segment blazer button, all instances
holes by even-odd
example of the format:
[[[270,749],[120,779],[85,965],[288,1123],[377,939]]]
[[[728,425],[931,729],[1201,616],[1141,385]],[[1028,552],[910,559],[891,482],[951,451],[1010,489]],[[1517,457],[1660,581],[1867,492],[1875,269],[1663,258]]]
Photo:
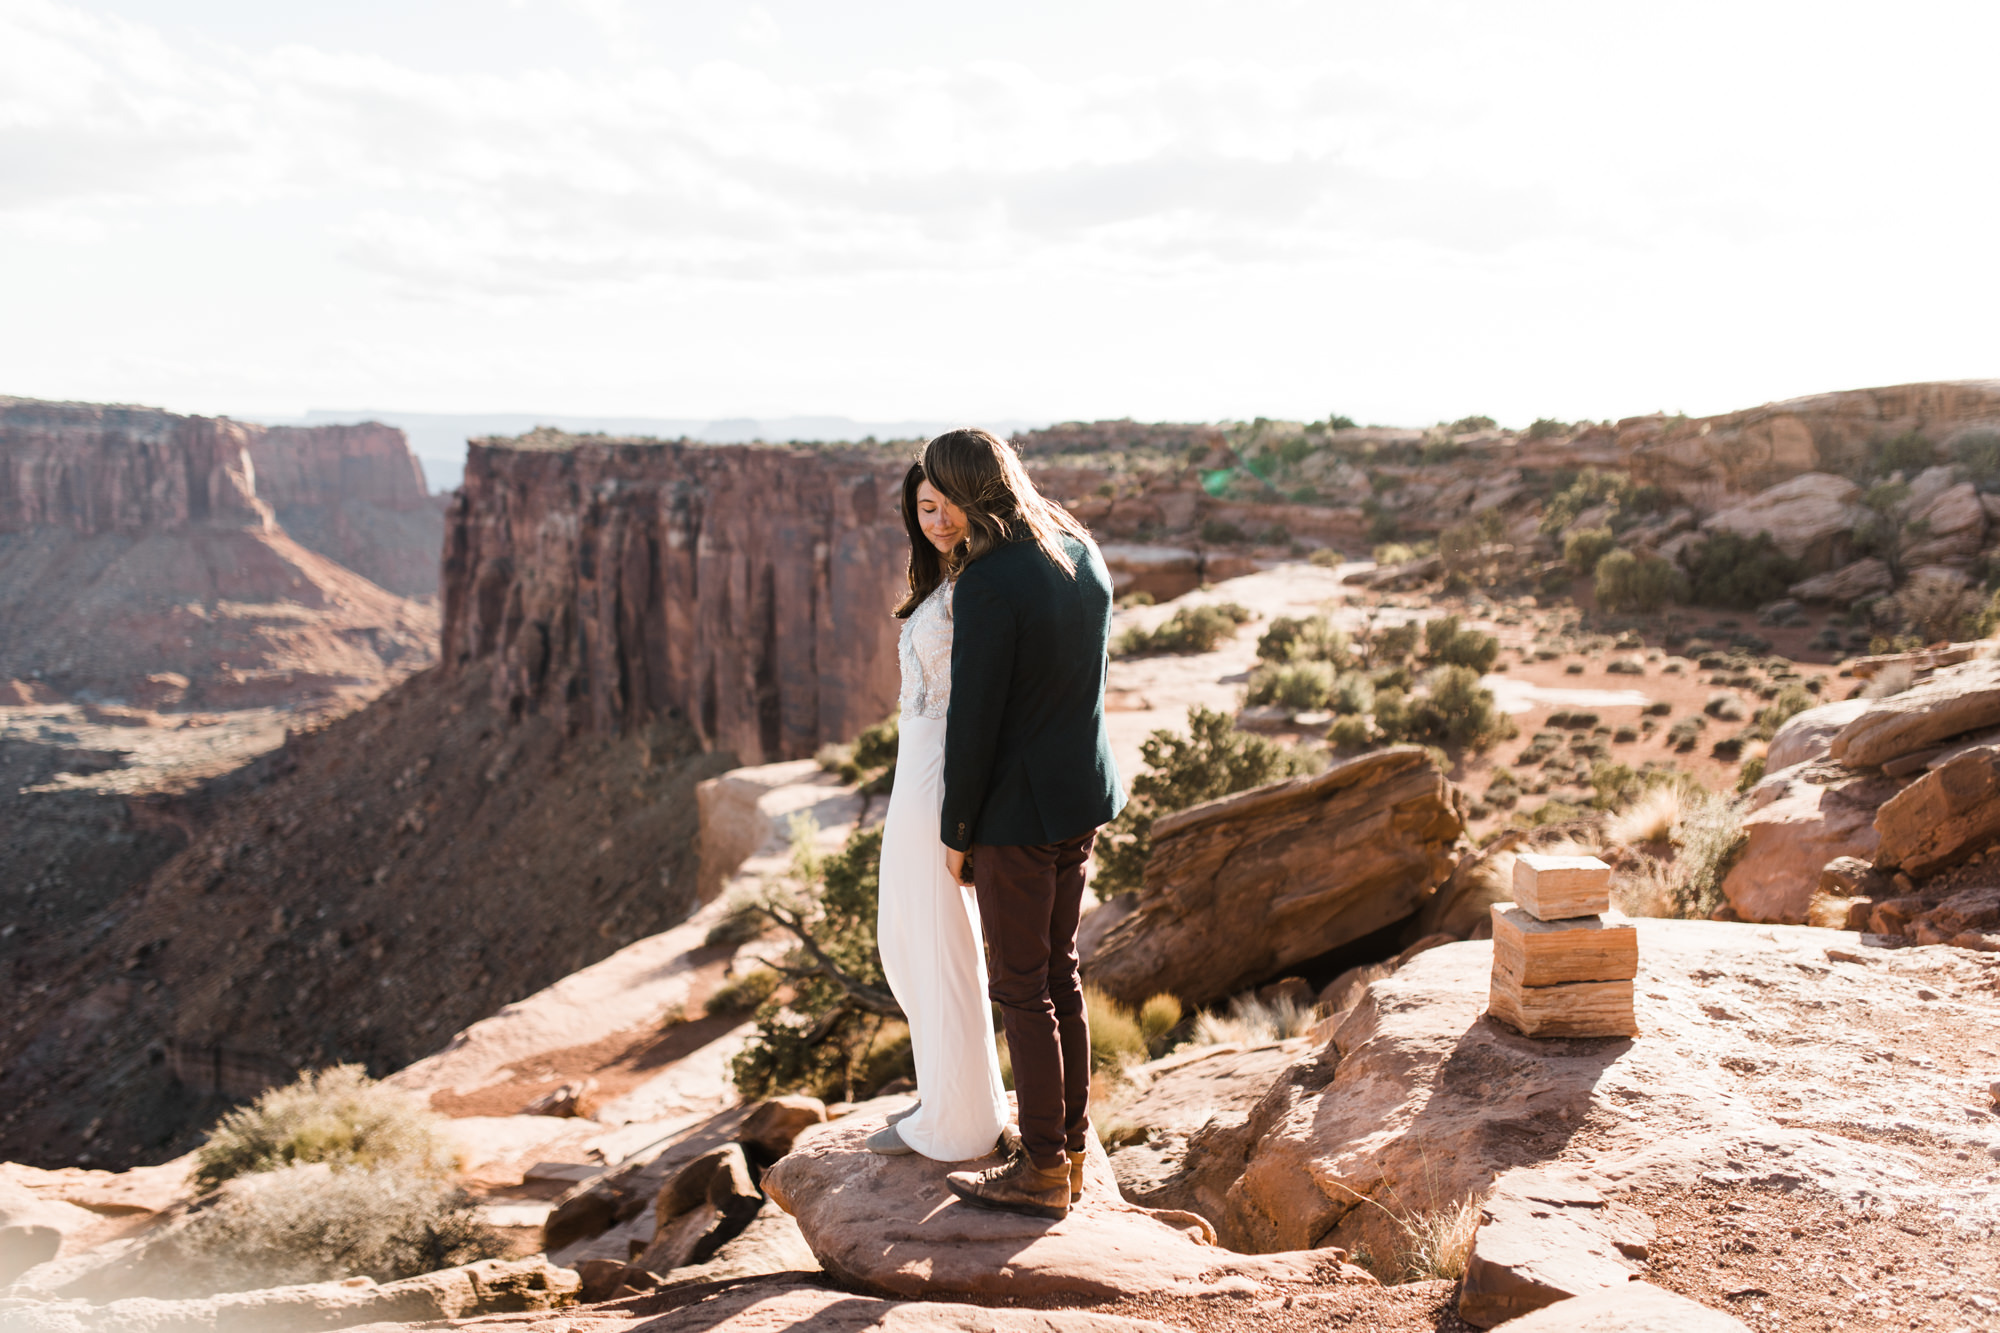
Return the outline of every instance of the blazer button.
[[[958,835],[963,839],[967,833],[967,827],[965,823],[961,822],[958,826]]]

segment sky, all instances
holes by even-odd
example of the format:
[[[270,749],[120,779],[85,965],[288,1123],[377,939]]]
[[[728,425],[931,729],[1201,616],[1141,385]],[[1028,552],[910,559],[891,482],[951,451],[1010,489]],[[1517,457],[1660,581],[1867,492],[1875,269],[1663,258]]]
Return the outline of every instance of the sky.
[[[2000,184],[1990,52],[2000,48],[2000,6],[1927,4],[1281,3],[1264,0],[954,4],[604,0],[0,0],[0,394],[139,403],[260,420],[351,409],[702,418],[835,414],[866,420],[1323,418],[1417,425],[1482,412],[1508,424],[1668,410],[1704,414],[1840,387],[2000,375]]]

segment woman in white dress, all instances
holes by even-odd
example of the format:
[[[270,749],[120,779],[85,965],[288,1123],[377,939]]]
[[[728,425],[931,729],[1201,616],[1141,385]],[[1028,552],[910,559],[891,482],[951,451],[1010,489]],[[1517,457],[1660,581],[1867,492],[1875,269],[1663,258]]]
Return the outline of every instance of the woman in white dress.
[[[897,766],[883,836],[879,880],[878,942],[886,976],[909,1022],[920,1101],[867,1140],[872,1151],[889,1154],[916,1152],[943,1162],[980,1158],[992,1152],[1008,1114],[989,1005],[985,951],[974,893],[949,873],[939,828],[952,651],[952,578],[966,530],[964,515],[928,484],[919,465],[912,465],[902,488],[902,511],[911,540],[910,593],[896,614],[904,619],[899,652],[902,675]]]

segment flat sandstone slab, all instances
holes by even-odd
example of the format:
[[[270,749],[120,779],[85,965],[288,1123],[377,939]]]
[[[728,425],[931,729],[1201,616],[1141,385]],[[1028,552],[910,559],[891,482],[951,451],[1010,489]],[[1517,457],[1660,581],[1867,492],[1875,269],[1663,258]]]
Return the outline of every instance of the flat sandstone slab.
[[[1637,1034],[1634,1006],[1634,983],[1630,980],[1571,983],[1540,987],[1516,986],[1496,968],[1492,979],[1488,1011],[1528,1037],[1552,1038],[1629,1037]]]
[[[1138,1208],[1122,1200],[1103,1149],[1092,1139],[1083,1198],[1061,1222],[969,1206],[944,1184],[949,1171],[994,1166],[997,1157],[970,1163],[939,1163],[918,1155],[887,1157],[867,1152],[864,1139],[884,1123],[879,1113],[861,1112],[804,1132],[789,1154],[768,1170],[761,1183],[771,1198],[794,1215],[810,1247],[829,1274],[860,1287],[897,1296],[1120,1296],[1156,1293],[1254,1292],[1270,1283],[1349,1281],[1374,1285],[1372,1276],[1344,1264],[1345,1251],[1330,1249],[1249,1256],[1216,1247],[1211,1225],[1192,1213]]]
[[[1558,1302],[1502,1326],[1510,1333],[1747,1333],[1748,1326],[1732,1316],[1645,1282],[1636,1281]]]
[[[1628,921],[1592,916],[1552,921],[1540,920],[1513,904],[1497,903],[1491,907],[1495,976],[1506,975],[1513,987],[1542,987],[1574,982],[1629,981],[1638,975],[1637,929]]]
[[[1593,856],[1562,856],[1522,852],[1515,862],[1513,885],[1516,904],[1532,916],[1545,921],[1598,915],[1610,910],[1609,865]]]

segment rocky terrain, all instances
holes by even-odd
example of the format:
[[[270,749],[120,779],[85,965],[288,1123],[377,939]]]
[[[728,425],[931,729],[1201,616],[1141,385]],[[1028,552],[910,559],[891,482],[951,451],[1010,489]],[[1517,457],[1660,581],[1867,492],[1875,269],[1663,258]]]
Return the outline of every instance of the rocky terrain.
[[[1044,486],[1093,524],[1123,595],[1107,707],[1128,778],[1198,704],[1284,747],[1293,774],[1162,813],[1137,877],[1085,920],[1086,978],[1129,1006],[1171,992],[1186,1013],[1099,1069],[1099,1138],[1084,1200],[1056,1226],[965,1213],[921,1160],[872,1158],[857,1141],[906,1102],[888,1060],[838,1089],[740,1101],[729,1072],[785,997],[786,938],[745,926],[744,903],[798,877],[800,839],[829,856],[882,813],[867,789],[810,759],[891,709],[901,536],[892,502],[907,450],[717,447],[544,433],[479,443],[444,533],[442,660],[356,713],[300,726],[249,711],[120,745],[121,706],[23,678],[6,713],[19,786],[52,803],[124,796],[96,854],[10,902],[6,957],[21,1003],[0,1043],[11,1099],[1,1117],[0,1198],[0,1252],[24,1256],[1,1318],[25,1328],[213,1328],[255,1312],[270,1327],[394,1326],[419,1319],[529,1328],[1579,1328],[2000,1328],[1999,1052],[2000,692],[1989,655],[1987,589],[2000,567],[2000,385],[1855,390],[1715,417],[1396,430],[1328,423],[1064,425],[1017,441]],[[350,1059],[380,1073],[453,1125],[463,1180],[509,1255],[417,1279],[144,1299],[193,1215],[183,1153],[222,1109],[296,1072]],[[1524,849],[1599,853],[1640,933],[1637,1038],[1531,1041],[1488,1014],[1488,913]],[[1486,701],[1479,733],[1407,732],[1459,661]],[[134,482],[44,487],[69,515],[146,511]],[[221,465],[181,523],[242,504],[245,451]],[[332,472],[272,458],[300,512]],[[367,533],[353,513],[313,530],[322,545]],[[1280,666],[1304,684],[1252,701]],[[253,767],[220,755],[278,741]],[[1175,627],[1229,622],[1200,644]]]

